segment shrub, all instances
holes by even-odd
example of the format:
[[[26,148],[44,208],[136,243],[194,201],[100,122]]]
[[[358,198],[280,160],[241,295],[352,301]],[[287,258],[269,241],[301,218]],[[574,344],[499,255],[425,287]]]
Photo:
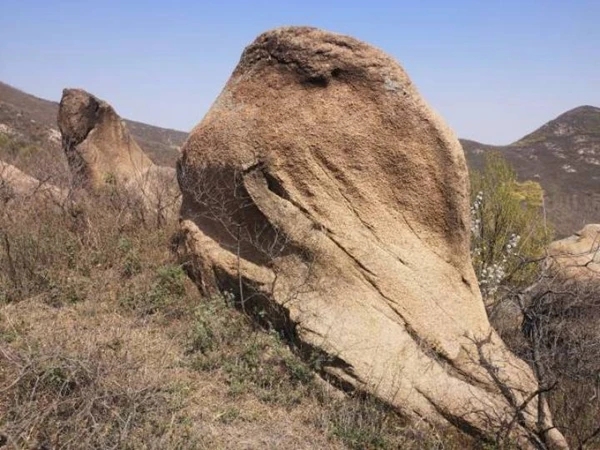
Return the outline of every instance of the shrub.
[[[516,348],[524,359],[532,362],[540,379],[540,384],[553,387],[547,395],[548,401],[554,416],[554,423],[566,436],[574,448],[597,448],[600,444],[600,332],[598,326],[600,319],[600,296],[596,285],[579,281],[571,282],[555,279],[543,283],[534,290],[524,305],[523,335],[527,341],[527,345]]]
[[[530,181],[521,183],[517,181],[516,174],[507,161],[498,153],[490,153],[486,155],[483,171],[471,171],[471,196],[472,200],[471,215],[471,250],[474,267],[484,297],[492,298],[502,286],[524,285],[533,280],[539,269],[539,265],[533,263],[543,257],[546,246],[552,240],[553,234],[552,228],[545,220],[543,205],[543,190],[538,183]]]

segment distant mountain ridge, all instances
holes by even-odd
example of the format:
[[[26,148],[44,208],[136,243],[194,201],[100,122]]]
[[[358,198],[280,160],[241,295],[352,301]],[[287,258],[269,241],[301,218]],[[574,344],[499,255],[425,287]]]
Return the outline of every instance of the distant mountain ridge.
[[[470,168],[482,168],[485,152],[498,151],[512,164],[521,180],[531,179],[540,182],[546,194],[546,206],[548,218],[555,226],[559,236],[569,235],[579,230],[587,223],[600,223],[600,108],[588,105],[575,108],[560,115],[512,144],[504,146],[493,146],[466,139],[460,139]],[[39,98],[0,82],[0,133],[17,133],[39,144],[49,151],[61,157],[60,140],[56,122],[58,110],[58,103]],[[125,119],[129,130],[143,150],[147,152],[156,164],[173,166],[179,154],[179,148],[188,136],[186,132],[163,128]]]
[[[512,144],[505,146],[492,146],[465,139],[460,140],[470,167],[481,168],[485,153],[491,151],[498,151],[511,163],[521,180],[531,179],[540,182],[546,194],[546,205],[548,217],[555,226],[559,236],[569,235],[581,229],[587,223],[600,223],[600,108],[592,106],[580,106],[562,114]]]

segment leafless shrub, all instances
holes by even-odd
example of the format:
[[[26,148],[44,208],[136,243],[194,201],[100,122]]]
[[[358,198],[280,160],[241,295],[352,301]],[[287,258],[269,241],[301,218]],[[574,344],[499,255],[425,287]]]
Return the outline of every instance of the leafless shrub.
[[[600,443],[600,327],[600,297],[597,283],[554,279],[539,286],[523,305],[524,320],[522,326],[522,331],[529,345],[525,349],[525,357],[536,364],[539,377],[556,386],[548,395],[548,400],[554,412],[556,425],[564,431],[575,448],[592,448]]]
[[[548,402],[553,415],[554,425],[563,433],[574,448],[595,448],[600,442],[600,401],[598,397],[600,385],[600,332],[598,326],[600,319],[600,299],[597,282],[566,279],[544,273],[536,283],[527,288],[509,291],[494,307],[494,311],[490,315],[493,324],[513,351],[530,363],[543,391],[539,395]]]

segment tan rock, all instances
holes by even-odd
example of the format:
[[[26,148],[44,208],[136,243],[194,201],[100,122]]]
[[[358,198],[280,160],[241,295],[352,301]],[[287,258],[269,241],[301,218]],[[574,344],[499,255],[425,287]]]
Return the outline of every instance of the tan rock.
[[[468,177],[463,152],[454,134],[422,99],[402,68],[385,53],[352,38],[309,28],[290,27],[265,32],[247,47],[222,93],[183,146],[177,174],[184,198],[181,212],[182,248],[199,285],[205,292],[232,291],[244,306],[286,333],[301,349],[321,358],[324,375],[339,385],[372,393],[409,416],[454,425],[486,438],[503,429],[527,449],[540,438],[557,448],[567,448],[563,436],[554,428],[539,437],[537,419],[547,427],[551,421],[545,405],[542,419],[538,415],[537,397],[527,399],[538,387],[530,368],[508,350],[489,324],[469,256]]]
[[[584,281],[600,281],[600,224],[588,224],[583,229],[571,236],[554,242],[549,246],[548,251],[550,262],[550,267],[553,272],[568,279]]]
[[[180,193],[176,181],[176,174],[174,169],[155,165],[139,146],[129,132],[125,124],[110,105],[81,89],[63,89],[58,116],[58,123],[62,138],[62,143],[73,177],[74,185],[92,191],[113,184],[123,187],[139,200],[151,213],[157,213],[160,219],[176,216],[179,206]]]
[[[34,178],[15,167],[0,160],[0,204],[12,201],[22,201],[29,198],[33,198],[58,204],[62,204],[66,201],[68,196],[66,191],[59,188],[50,182]]]

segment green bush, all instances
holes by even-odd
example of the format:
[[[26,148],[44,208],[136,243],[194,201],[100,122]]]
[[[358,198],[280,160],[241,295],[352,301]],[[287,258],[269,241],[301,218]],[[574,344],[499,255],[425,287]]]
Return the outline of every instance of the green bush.
[[[519,182],[513,169],[499,153],[493,152],[486,155],[483,171],[471,171],[471,229],[472,233],[471,250],[474,266],[484,297],[493,297],[501,287],[522,285],[532,282],[538,272],[540,265],[534,262],[543,257],[546,246],[551,242],[553,235],[552,227],[546,221],[544,211],[544,193],[539,183],[531,181]]]

